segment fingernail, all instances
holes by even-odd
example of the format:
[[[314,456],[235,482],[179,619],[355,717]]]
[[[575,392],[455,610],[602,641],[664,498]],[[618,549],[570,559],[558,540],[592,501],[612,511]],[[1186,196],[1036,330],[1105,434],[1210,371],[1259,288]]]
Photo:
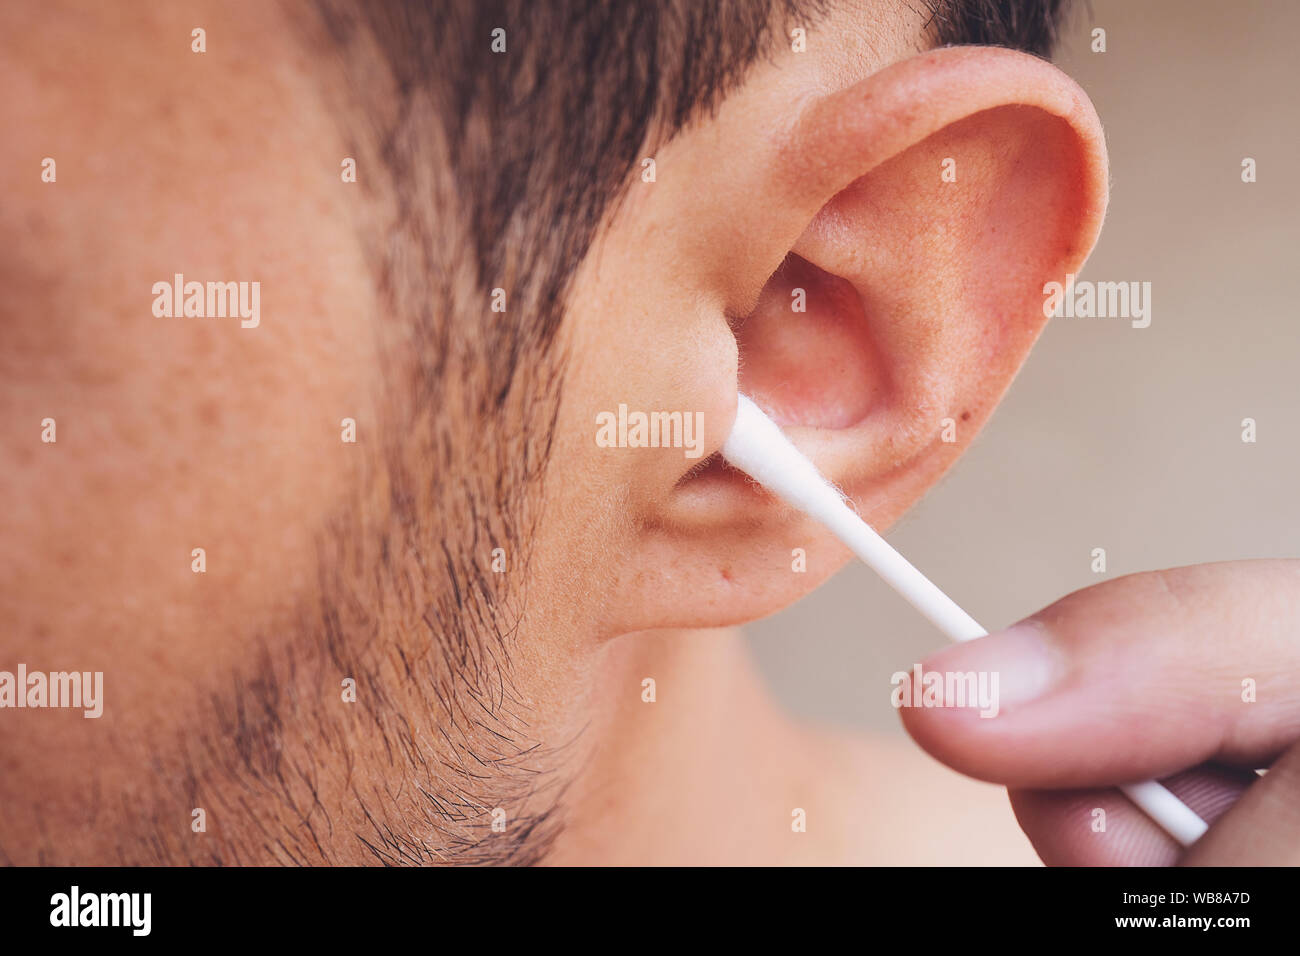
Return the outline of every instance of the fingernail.
[[[951,673],[986,673],[995,689],[999,708],[1026,704],[1046,696],[1061,680],[1067,671],[1067,661],[1064,653],[1045,627],[1035,620],[1025,620],[1001,631],[944,650],[923,663],[924,670]]]

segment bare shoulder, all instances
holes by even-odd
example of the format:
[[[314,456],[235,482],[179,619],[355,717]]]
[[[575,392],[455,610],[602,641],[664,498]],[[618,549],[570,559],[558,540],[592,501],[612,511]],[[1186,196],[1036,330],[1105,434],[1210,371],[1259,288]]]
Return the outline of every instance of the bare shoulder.
[[[847,864],[896,865],[1042,865],[1017,824],[1004,788],[965,777],[935,761],[902,735],[820,732],[815,734],[818,755],[827,771],[820,795],[827,821],[840,836],[833,849],[836,862]],[[833,850],[825,843],[820,850]]]

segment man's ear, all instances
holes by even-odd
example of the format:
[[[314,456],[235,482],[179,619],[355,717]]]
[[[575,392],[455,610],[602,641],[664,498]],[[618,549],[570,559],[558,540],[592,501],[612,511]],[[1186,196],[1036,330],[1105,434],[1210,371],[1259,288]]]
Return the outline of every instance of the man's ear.
[[[738,390],[766,408],[877,529],[894,521],[952,464],[987,419],[1045,324],[1044,285],[1077,271],[1097,239],[1106,204],[1106,155],[1099,122],[1085,94],[1064,74],[1038,58],[996,48],[960,47],[919,54],[838,89],[801,73],[760,74],[708,124],[688,130],[661,153],[659,182],[643,213],[677,225],[665,235],[681,281],[674,291],[721,304],[677,330],[684,345],[671,373],[677,408],[706,410],[707,453],[717,452],[730,426]],[[848,552],[822,531],[712,456],[702,466],[667,452],[629,476],[639,526],[608,609],[610,631],[732,624],[771,613],[807,592],[843,564]],[[694,365],[716,365],[712,378]]]

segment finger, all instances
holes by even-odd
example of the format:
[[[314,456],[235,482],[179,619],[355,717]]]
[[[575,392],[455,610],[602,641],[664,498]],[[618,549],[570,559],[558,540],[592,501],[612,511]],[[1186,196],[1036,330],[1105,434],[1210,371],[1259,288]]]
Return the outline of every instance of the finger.
[[[1192,866],[1300,866],[1300,744],[1289,749],[1223,816],[1188,852],[1182,863]]]
[[[1054,866],[1170,866],[1178,862],[1185,849],[1113,787],[1061,791],[1029,790],[1011,791],[1011,803],[1021,827],[1044,862]],[[1207,765],[1166,779],[1163,783],[1205,821],[1212,824],[1223,815],[1256,778],[1254,773]]]
[[[996,707],[908,706],[910,688],[903,689],[903,720],[910,733],[929,753],[962,772],[1017,788],[1077,788],[1160,777],[1210,761],[1251,768],[1263,766],[1300,735],[1300,638],[1300,561],[1257,561],[1191,567],[1130,576],[1074,593],[1012,629],[945,650],[920,666],[950,683],[955,675],[985,679]]]

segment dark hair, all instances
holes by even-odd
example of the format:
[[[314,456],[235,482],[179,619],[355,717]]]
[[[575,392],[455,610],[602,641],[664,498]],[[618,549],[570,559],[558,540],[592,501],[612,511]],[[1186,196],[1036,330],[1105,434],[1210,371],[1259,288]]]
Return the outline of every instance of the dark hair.
[[[712,109],[766,51],[780,25],[812,25],[832,0],[408,0],[357,4],[320,0],[332,36],[343,45],[367,31],[392,72],[399,99],[391,128],[380,130],[381,157],[404,195],[418,164],[446,160],[467,248],[460,250],[484,305],[495,287],[505,289],[510,305],[508,322],[480,307],[462,331],[486,338],[481,355],[490,364],[486,398],[494,408],[504,401],[523,356],[534,358],[551,343],[560,324],[568,282],[587,251],[601,218],[630,181],[648,140],[669,138],[699,113]],[[931,29],[938,44],[994,44],[1047,56],[1068,0],[916,0],[929,8]],[[417,156],[405,148],[426,136],[404,125],[437,122],[446,157]],[[505,29],[505,53],[491,51],[492,33]],[[438,355],[453,344],[440,337],[426,344]],[[447,210],[412,209],[411,216],[446,216]]]
[[[381,506],[354,509],[359,529],[335,535],[337,552],[322,559],[321,629],[332,665],[372,690],[352,711],[382,746],[392,777],[407,772],[427,799],[395,820],[368,798],[361,805],[373,828],[356,836],[381,862],[534,862],[563,825],[557,808],[564,781],[552,772],[564,742],[534,740],[524,705],[514,698],[509,639],[523,615],[536,481],[547,463],[564,364],[555,346],[569,286],[602,221],[636,174],[641,157],[718,104],[793,23],[812,28],[832,0],[412,0],[404,2],[317,0],[324,44],[351,104],[340,124],[358,161],[359,187],[378,197],[379,220],[365,226],[390,344],[380,348],[395,406],[388,410]],[[935,43],[1000,43],[1046,54],[1065,0],[897,0],[926,3]],[[391,642],[357,582],[377,583],[421,630],[414,638],[432,652],[417,672],[398,648],[398,664],[385,650]],[[385,688],[429,695],[423,712],[440,730],[431,742],[415,740],[404,711]],[[515,807],[508,838],[485,839],[485,816],[494,805]],[[281,750],[267,745],[265,767],[245,757],[240,768],[274,781]],[[498,543],[510,552],[511,575],[488,574],[483,557]],[[260,723],[274,732],[290,722],[282,701],[268,700]],[[279,837],[307,859],[327,851],[293,834]],[[491,311],[492,289],[505,290],[507,313]],[[505,30],[505,52],[492,52],[492,35]],[[321,731],[321,741],[351,739],[347,734]]]

